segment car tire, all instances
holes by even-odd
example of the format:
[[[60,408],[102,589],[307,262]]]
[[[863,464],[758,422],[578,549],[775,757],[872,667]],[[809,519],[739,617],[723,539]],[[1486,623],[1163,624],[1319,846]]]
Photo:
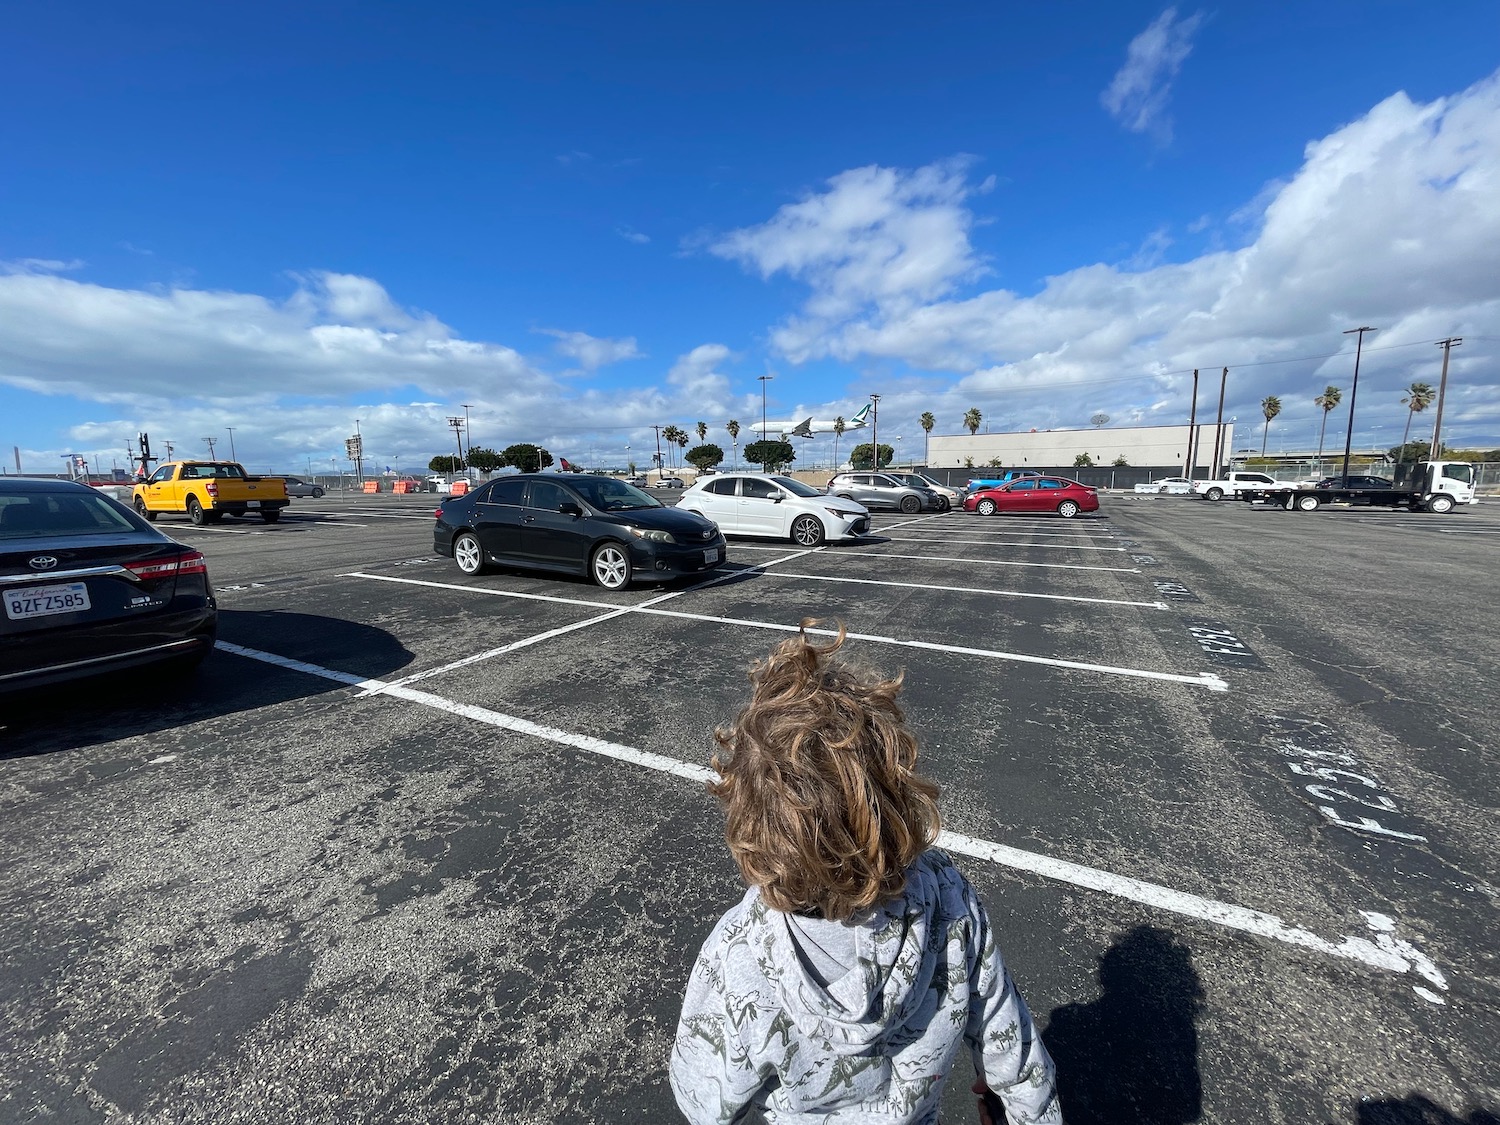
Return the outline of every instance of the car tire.
[[[472,533],[464,532],[455,538],[453,545],[454,559],[461,572],[471,576],[483,573],[486,565],[483,547]]]
[[[198,527],[208,522],[207,514],[196,497],[190,496],[187,502],[187,515],[191,522]]]
[[[260,514],[262,521],[268,524],[276,523],[280,518],[282,513],[279,508],[278,509],[262,510]]]
[[[149,522],[156,522],[159,513],[149,510],[142,499],[137,498],[134,503],[134,508],[138,515]]]
[[[816,515],[804,514],[794,519],[790,528],[790,537],[793,542],[804,548],[813,548],[822,544],[825,538],[825,530],[821,520]]]
[[[979,514],[987,516],[995,515],[998,510],[998,506],[994,500],[986,498],[980,500],[976,505],[976,510]]]
[[[1305,511],[1315,511],[1319,506],[1320,502],[1318,497],[1314,495],[1299,495],[1294,500],[1295,506],[1298,510]]]
[[[834,494],[838,498],[853,502],[853,495],[846,493],[838,493]]]
[[[324,490],[320,487],[315,487],[311,493],[312,498],[321,499],[324,495]]]
[[[1435,495],[1428,502],[1427,507],[1430,512],[1438,514],[1444,514],[1452,510],[1454,506],[1454,501],[1450,496],[1444,495]]]
[[[922,506],[921,500],[913,496],[905,496],[900,499],[899,507],[902,512],[908,514],[912,514],[920,511]]]
[[[600,545],[591,555],[589,565],[590,575],[597,585],[609,590],[620,590],[629,585],[632,575],[632,567],[627,547],[612,541]]]
[[[1222,500],[1224,493],[1222,488],[1214,487],[1209,489],[1204,493],[1207,500],[1216,502]]]
[[[951,507],[951,502],[945,497],[939,496],[937,502],[937,506],[936,510],[940,513],[948,512]]]
[[[1065,519],[1070,519],[1075,517],[1080,510],[1077,502],[1072,500],[1065,500],[1058,504],[1057,511],[1059,516]]]

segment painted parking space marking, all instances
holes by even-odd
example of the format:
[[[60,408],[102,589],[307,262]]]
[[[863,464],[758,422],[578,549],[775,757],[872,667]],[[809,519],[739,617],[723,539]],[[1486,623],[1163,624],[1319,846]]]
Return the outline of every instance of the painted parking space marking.
[[[979,588],[888,580],[867,579],[828,575],[784,572],[768,572],[767,577],[777,579],[810,580],[924,590],[941,592],[974,594],[1144,608],[1163,610],[1169,608],[1163,601],[1151,602],[1029,592],[988,588]]]
[[[936,543],[946,544],[959,543],[966,545],[981,545],[1008,548],[1054,549],[1059,550],[1124,552],[1125,548],[1118,546],[1105,546],[1089,544],[1061,544],[1015,541],[996,543],[992,541],[975,539],[958,539],[947,537],[937,540],[898,536],[884,536],[886,540],[891,542]]]
[[[1218,692],[1228,691],[1228,684],[1214,672],[1188,674],[1133,668],[919,640],[847,631],[850,640],[957,655],[965,655],[1093,673],[1179,683]],[[610,610],[622,608],[608,603],[510,591],[361,572],[351,572],[340,576],[368,580],[454,590],[480,595],[545,601],[573,605],[594,606]],[[729,626],[792,633],[803,631],[800,624],[760,621],[652,607],[632,606],[626,612]],[[837,630],[807,627],[806,633],[834,637]],[[749,572],[741,571],[727,578],[737,578]]]
[[[1153,585],[1162,596],[1173,602],[1197,604],[1202,604],[1201,599],[1186,586],[1174,580],[1164,579],[1153,580]]]
[[[893,559],[963,563],[969,565],[984,565],[1124,573],[1141,573],[1138,567],[1114,567],[1080,564],[1029,562],[1022,561],[923,555],[874,551],[829,553],[828,558]]]
[[[937,841],[938,846],[967,856],[1211,924],[1397,974],[1413,973],[1445,992],[1449,983],[1435,964],[1411,943],[1398,937],[1395,921],[1383,912],[1361,911],[1371,937],[1349,935],[1330,940],[1268,913],[1183,892],[1160,885],[958,833],[942,831]],[[215,646],[224,652],[360,689],[360,695],[377,694],[429,707],[469,720],[703,784],[717,777],[709,767],[541,724],[479,706],[453,701],[435,694],[343,672],[220,640]],[[1419,986],[1419,991],[1441,1004],[1441,998]]]
[[[1215,663],[1236,667],[1265,668],[1264,663],[1244,642],[1240,640],[1221,623],[1201,619],[1187,621],[1189,633],[1205,654]]]

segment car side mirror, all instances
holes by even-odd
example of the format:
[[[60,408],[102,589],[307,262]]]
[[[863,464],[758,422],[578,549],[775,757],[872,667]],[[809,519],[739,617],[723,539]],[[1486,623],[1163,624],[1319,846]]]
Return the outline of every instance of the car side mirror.
[[[565,501],[559,505],[559,513],[566,514],[576,517],[582,517],[583,513],[582,508],[576,502],[570,501]]]
[[[784,498],[783,494],[778,493],[772,497],[773,502],[778,504],[783,502]]]

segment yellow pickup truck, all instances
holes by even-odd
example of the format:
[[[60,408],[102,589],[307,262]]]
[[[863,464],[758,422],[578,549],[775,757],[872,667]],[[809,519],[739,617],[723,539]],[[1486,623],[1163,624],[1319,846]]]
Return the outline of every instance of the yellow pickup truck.
[[[185,513],[195,525],[218,522],[227,514],[238,517],[254,512],[266,523],[275,523],[289,502],[283,478],[249,476],[240,464],[234,462],[184,461],[163,463],[145,480],[134,486],[132,499],[135,510],[144,518],[154,522],[161,513]]]

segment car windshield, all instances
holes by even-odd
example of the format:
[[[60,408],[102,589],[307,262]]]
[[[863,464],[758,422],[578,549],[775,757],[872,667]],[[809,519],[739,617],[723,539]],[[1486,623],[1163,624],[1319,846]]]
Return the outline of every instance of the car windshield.
[[[915,479],[912,483],[917,483],[933,487],[946,487],[934,478],[926,474],[921,473],[913,474]]]
[[[126,533],[139,529],[130,514],[103,496],[78,494],[34,493],[33,494],[0,496],[0,541],[59,536]]]
[[[568,479],[568,485],[586,499],[590,505],[602,511],[617,511],[660,507],[664,506],[653,497],[623,480],[605,477],[583,476]]]
[[[776,476],[771,478],[776,483],[794,495],[800,497],[818,497],[825,494],[802,482],[789,477],[781,476]]]

